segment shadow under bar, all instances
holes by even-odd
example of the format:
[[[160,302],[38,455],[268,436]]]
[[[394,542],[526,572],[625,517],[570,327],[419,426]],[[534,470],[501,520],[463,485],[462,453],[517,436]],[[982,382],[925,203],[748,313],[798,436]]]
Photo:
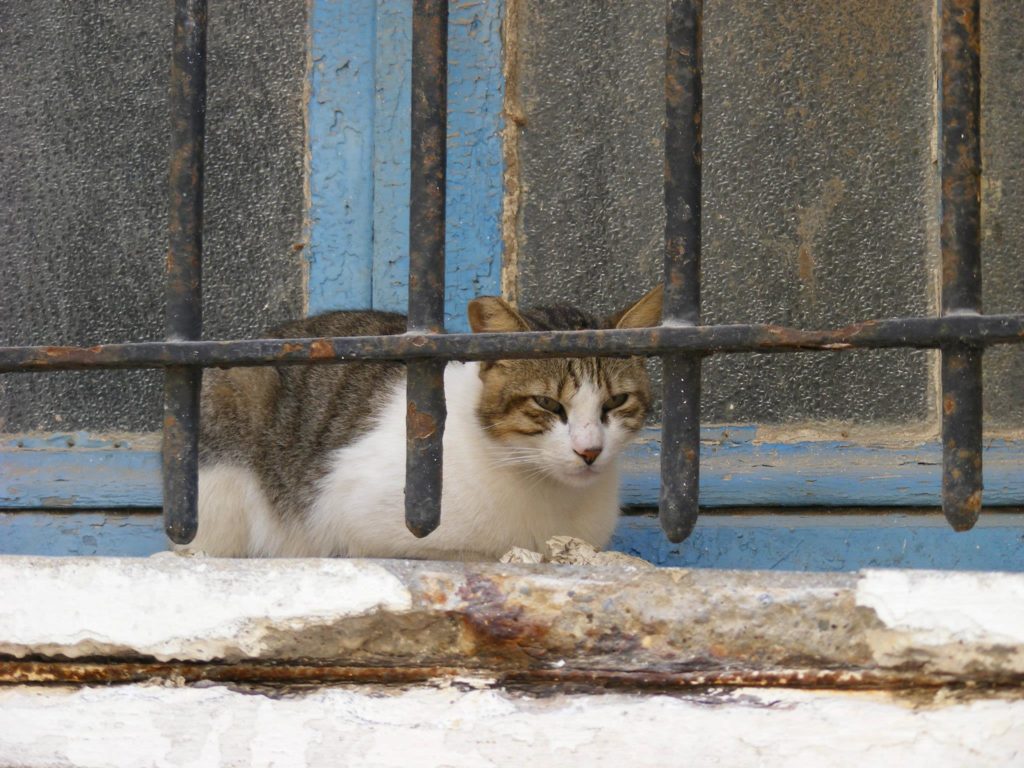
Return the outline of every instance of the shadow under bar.
[[[941,116],[941,230],[942,290],[941,307],[943,316],[978,315],[981,311],[980,200],[981,162],[979,128],[980,106],[980,75],[979,0],[941,0],[941,63],[939,93]],[[957,344],[943,349],[941,360],[943,469],[942,478],[942,506],[945,517],[956,531],[970,530],[978,519],[982,503],[982,349],[970,344]]]
[[[169,245],[166,262],[166,334],[170,341],[193,341],[201,338],[201,262],[202,258],[207,6],[206,0],[176,0],[174,8],[174,31],[170,79],[171,135]],[[201,369],[190,364],[175,364],[167,367],[165,377],[162,446],[163,513],[166,533],[173,542],[184,545],[194,538],[197,528],[198,449]]]

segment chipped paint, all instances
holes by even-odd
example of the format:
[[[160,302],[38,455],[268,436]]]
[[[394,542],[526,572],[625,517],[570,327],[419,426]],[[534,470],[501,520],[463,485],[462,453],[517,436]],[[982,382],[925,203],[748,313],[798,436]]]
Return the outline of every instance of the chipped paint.
[[[858,582],[856,594],[856,605],[871,609],[889,630],[911,633],[914,643],[930,646],[984,641],[1009,646],[1024,644],[1024,579],[993,578],[991,574],[963,573],[937,573],[891,570],[871,570],[864,573]]]
[[[941,455],[938,444],[909,435],[920,444],[897,448],[892,441],[871,442],[868,435],[853,431],[838,440],[811,440],[811,431],[792,433],[741,425],[706,426],[701,433],[701,505],[708,508],[747,506],[933,506],[938,504]],[[43,498],[76,496],[73,508],[157,507],[161,504],[159,456],[150,436],[139,435],[110,438],[77,434],[74,448],[62,443],[66,436],[38,438],[13,436],[0,445],[0,506],[19,509],[44,507]],[[1024,446],[1018,435],[1005,439],[991,435],[985,446],[986,506],[1024,505],[1024,474],[1020,471]],[[623,468],[622,503],[631,506],[655,506],[659,493],[660,429],[648,428],[628,453]]]
[[[1024,572],[1024,514],[1006,512],[986,515],[966,537],[952,534],[936,511],[910,510],[906,512],[821,510],[818,514],[770,509],[758,514],[716,513],[706,510],[686,546],[672,545],[665,540],[656,519],[649,514],[623,516],[609,545],[611,550],[641,557],[659,566],[753,570],[838,572],[880,567]],[[112,512],[85,511],[56,514],[38,511],[0,512],[0,554],[15,555],[104,556],[141,557],[166,550],[167,544],[158,512],[152,510]]]
[[[168,556],[156,559],[107,561],[83,559],[35,560],[28,558],[0,558],[0,652],[20,655],[62,647],[75,657],[107,653],[122,649],[164,660],[175,658],[212,659],[235,655],[258,656],[265,651],[268,636],[282,632],[300,634],[308,624],[321,625],[379,610],[401,611],[409,608],[411,596],[396,577],[377,565],[332,559],[297,569],[281,562],[189,560]]]
[[[409,241],[409,191],[412,5],[406,0],[360,0],[342,3],[314,2],[311,11],[313,63],[310,97],[311,194],[310,311],[364,308],[405,311]],[[498,292],[500,286],[502,178],[501,110],[504,93],[500,38],[504,2],[451,4],[449,30],[448,219],[457,223],[446,232],[447,261],[445,327],[466,330],[464,306],[476,295]]]

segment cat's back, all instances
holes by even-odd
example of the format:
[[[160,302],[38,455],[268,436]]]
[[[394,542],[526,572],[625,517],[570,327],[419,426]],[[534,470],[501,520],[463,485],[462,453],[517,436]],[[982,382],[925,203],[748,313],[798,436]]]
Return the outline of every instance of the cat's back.
[[[329,451],[348,443],[365,432],[403,374],[402,364],[389,362],[356,362],[340,364],[295,365],[205,370],[202,391],[201,460],[205,464],[224,462],[247,465],[258,471],[272,491],[283,491],[298,478],[309,478]],[[394,335],[406,332],[406,318],[399,314],[373,311],[335,311],[285,323],[265,331],[265,338],[310,338],[344,336]]]
[[[327,312],[283,323],[266,331],[266,338],[311,338],[341,336],[359,336],[392,335],[404,333],[406,329],[406,317],[402,314],[371,310],[343,311]]]

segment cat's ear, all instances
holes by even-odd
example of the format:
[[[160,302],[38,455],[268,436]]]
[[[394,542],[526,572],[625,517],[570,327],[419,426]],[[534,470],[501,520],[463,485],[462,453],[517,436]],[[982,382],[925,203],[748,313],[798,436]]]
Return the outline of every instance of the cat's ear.
[[[612,316],[608,322],[608,327],[621,329],[626,328],[639,328],[660,326],[662,314],[663,286],[659,284],[639,300],[624,310]]]
[[[484,296],[471,301],[468,306],[468,316],[471,329],[474,333],[495,332],[513,332],[528,331],[529,327],[523,318],[502,298],[494,296]]]

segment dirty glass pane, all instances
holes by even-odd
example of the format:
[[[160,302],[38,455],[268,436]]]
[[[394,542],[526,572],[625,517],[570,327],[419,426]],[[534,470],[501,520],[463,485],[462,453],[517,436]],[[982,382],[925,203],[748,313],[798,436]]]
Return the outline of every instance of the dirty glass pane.
[[[83,344],[159,338],[163,333],[163,268],[166,240],[169,121],[167,98],[172,7],[162,0],[128,4],[114,0],[85,3],[56,3],[13,0],[0,4],[0,179],[0,344]],[[306,56],[305,3],[300,0],[276,0],[258,4],[230,0],[210,4],[206,259],[204,274],[205,336],[249,336],[267,323],[302,314],[303,92]],[[0,376],[0,431],[91,429],[96,430],[145,430],[159,427],[161,376],[157,372],[75,373]]]
[[[931,0],[842,3],[808,0],[782,4],[723,0],[705,4],[705,161],[703,315],[706,323],[767,322],[806,327],[833,327],[864,319],[935,312],[937,247]],[[621,305],[659,280],[662,236],[663,2],[650,0],[581,5],[570,0],[520,2],[517,107],[522,117],[517,159],[524,191],[518,229],[518,290],[521,303],[572,299],[602,311]],[[704,418],[710,421],[791,424],[838,420],[857,423],[921,422],[934,416],[932,354],[913,350],[845,354],[720,357],[706,363]]]
[[[982,134],[983,174],[982,199],[984,308],[987,313],[1024,312],[1024,102],[1020,96],[1024,80],[1024,18],[1020,4],[989,0],[982,3]],[[1024,423],[1024,347],[991,348],[985,355],[985,413],[990,425],[997,428],[1020,428]]]

